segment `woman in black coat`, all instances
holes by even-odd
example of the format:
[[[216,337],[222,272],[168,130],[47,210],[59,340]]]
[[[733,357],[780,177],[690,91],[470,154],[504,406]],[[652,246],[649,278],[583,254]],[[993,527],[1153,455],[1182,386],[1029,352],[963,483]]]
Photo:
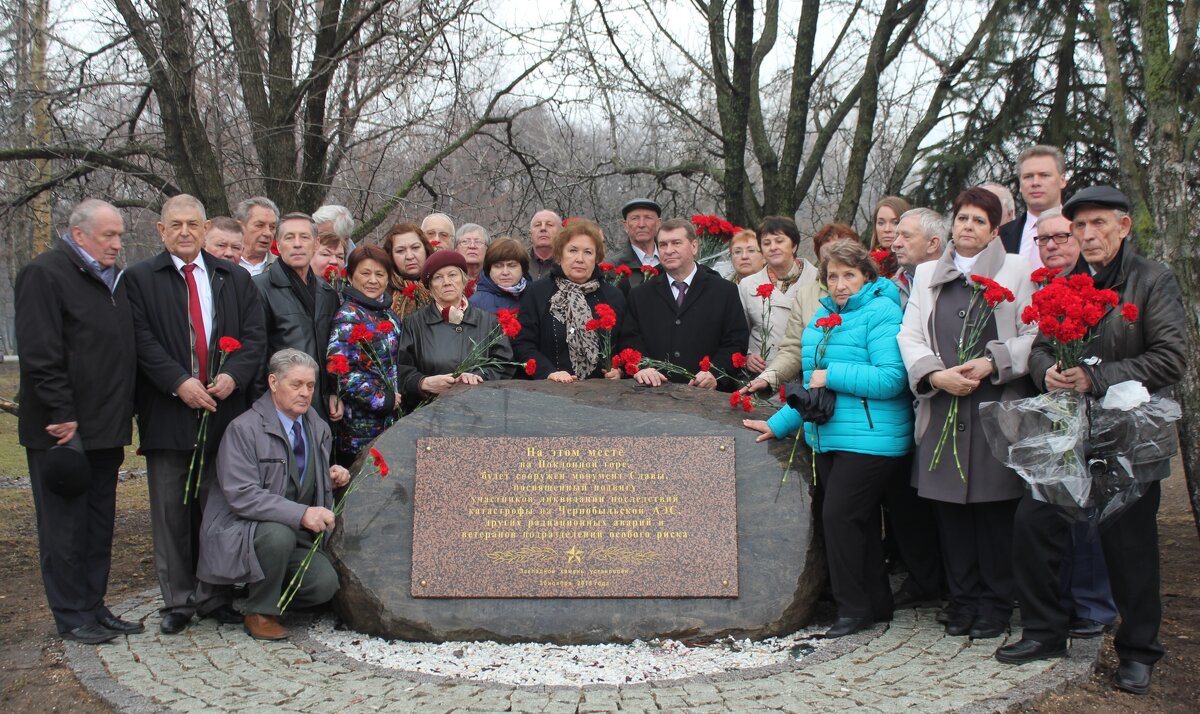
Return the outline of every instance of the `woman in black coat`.
[[[527,288],[522,296],[518,316],[522,329],[515,339],[513,347],[517,361],[536,360],[536,369],[531,377],[567,383],[580,379],[604,377],[618,380],[621,371],[612,368],[602,352],[605,336],[612,340],[619,334],[625,315],[625,299],[620,290],[605,280],[598,265],[605,255],[604,241],[599,225],[577,217],[561,228],[553,242],[555,263],[548,275]],[[587,322],[601,318],[595,307],[603,303],[611,308],[616,321],[609,329],[586,330]]]

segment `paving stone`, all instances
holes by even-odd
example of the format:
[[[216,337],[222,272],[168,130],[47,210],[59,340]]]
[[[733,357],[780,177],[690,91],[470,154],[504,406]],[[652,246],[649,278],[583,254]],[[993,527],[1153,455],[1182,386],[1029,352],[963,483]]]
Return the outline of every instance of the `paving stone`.
[[[889,627],[827,644],[808,662],[800,661],[784,671],[732,673],[707,680],[664,681],[626,687],[520,688],[455,680],[430,681],[426,676],[379,669],[327,651],[302,635],[299,644],[289,641],[270,643],[251,640],[238,627],[198,621],[182,636],[162,636],[156,631],[158,599],[148,593],[114,612],[146,620],[152,631],[101,647],[69,646],[66,652],[82,682],[118,710],[198,712],[269,712],[302,711],[312,714],[353,714],[378,711],[463,712],[549,712],[766,711],[809,712],[854,711],[905,714],[952,711],[988,701],[979,711],[1019,707],[1043,691],[1060,688],[1062,682],[1087,678],[1100,642],[1077,644],[1070,659],[1009,668],[996,662],[991,654],[1005,639],[976,642],[947,636],[933,619],[934,611],[902,611]],[[300,632],[307,626],[301,618],[288,625]]]

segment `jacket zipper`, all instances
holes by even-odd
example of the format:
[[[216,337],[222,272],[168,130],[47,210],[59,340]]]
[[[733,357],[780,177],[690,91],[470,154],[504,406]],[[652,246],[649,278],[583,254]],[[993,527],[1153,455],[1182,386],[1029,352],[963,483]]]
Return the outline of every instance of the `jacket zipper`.
[[[863,406],[866,416],[870,430],[874,428],[872,419],[869,410],[867,399],[864,397],[859,399]]]

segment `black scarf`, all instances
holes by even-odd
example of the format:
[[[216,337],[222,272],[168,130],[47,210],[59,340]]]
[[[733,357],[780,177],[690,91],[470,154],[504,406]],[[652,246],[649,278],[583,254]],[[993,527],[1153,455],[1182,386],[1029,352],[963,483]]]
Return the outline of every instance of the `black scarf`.
[[[1093,277],[1093,281],[1095,286],[1100,289],[1108,289],[1114,287],[1119,277],[1127,239],[1122,241],[1118,251],[1110,262],[1095,273]]]
[[[315,319],[317,287],[316,278],[310,268],[305,268],[308,272],[308,282],[303,281],[294,269],[284,264],[283,269],[289,279],[292,291],[305,309],[311,320]]]

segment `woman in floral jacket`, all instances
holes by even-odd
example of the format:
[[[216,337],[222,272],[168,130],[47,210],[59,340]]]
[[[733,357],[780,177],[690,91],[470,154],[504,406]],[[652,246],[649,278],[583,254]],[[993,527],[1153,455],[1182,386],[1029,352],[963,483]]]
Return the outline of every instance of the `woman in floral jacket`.
[[[349,285],[344,291],[344,301],[333,320],[328,349],[328,369],[335,375],[345,411],[335,438],[335,462],[348,466],[364,448],[400,416],[400,401],[397,394],[401,376],[413,368],[399,348],[401,324],[390,308],[392,302],[388,290],[390,257],[381,247],[367,244],[359,246],[351,253],[347,266]]]

